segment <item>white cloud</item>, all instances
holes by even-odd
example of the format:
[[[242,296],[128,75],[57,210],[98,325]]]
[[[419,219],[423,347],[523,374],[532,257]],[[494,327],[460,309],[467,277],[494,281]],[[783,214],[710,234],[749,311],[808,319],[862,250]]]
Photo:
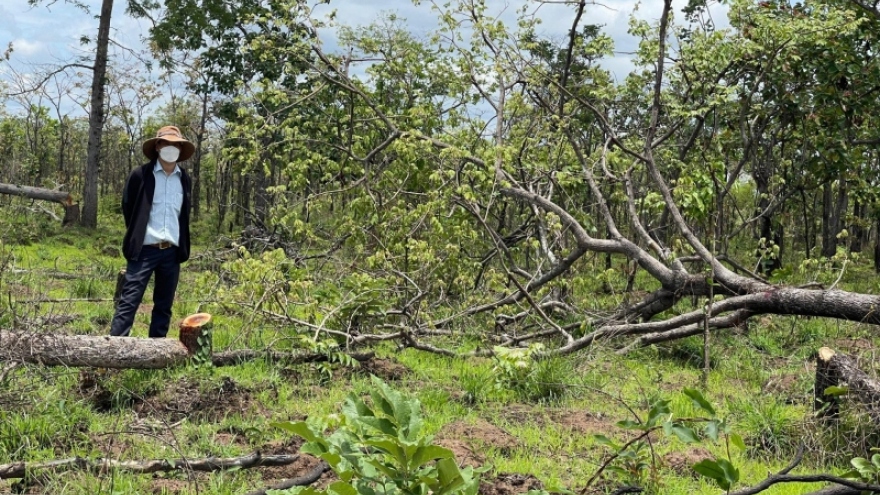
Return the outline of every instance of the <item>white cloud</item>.
[[[19,57],[27,57],[29,58],[45,52],[46,48],[45,42],[37,41],[32,41],[20,38],[12,40],[15,55]]]

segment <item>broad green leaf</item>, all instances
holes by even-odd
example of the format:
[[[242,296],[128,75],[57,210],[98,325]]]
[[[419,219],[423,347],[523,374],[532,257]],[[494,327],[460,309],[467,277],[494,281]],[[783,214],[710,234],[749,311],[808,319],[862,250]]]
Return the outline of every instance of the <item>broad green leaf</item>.
[[[615,451],[620,450],[620,446],[613,441],[609,438],[603,435],[599,434],[592,435],[598,444],[607,446]]]
[[[451,450],[437,445],[429,445],[427,446],[419,447],[412,457],[411,464],[412,467],[418,467],[428,462],[439,459],[452,459],[454,456]]]
[[[690,398],[694,405],[701,409],[713,417],[717,414],[711,404],[707,401],[699,391],[695,389],[685,388],[683,391],[684,394]]]
[[[747,448],[741,436],[735,433],[731,433],[728,437],[730,443],[736,447],[741,451],[746,451]]]
[[[690,428],[680,424],[673,424],[671,428],[674,435],[686,443],[697,443],[700,441],[698,437],[694,431]]]
[[[863,478],[870,478],[877,473],[876,469],[873,465],[868,459],[861,457],[856,457],[851,460],[851,463]]]
[[[330,484],[327,488],[327,492],[332,494],[339,495],[358,495],[358,491],[350,484],[346,482],[341,481],[337,481]]]
[[[727,479],[724,469],[714,460],[705,459],[693,465],[693,469],[699,474],[715,481],[722,490],[730,490],[730,483]]]
[[[437,466],[438,478],[440,482],[441,491],[447,488],[463,482],[458,466],[453,459],[447,458],[438,461]]]
[[[729,461],[725,459],[717,459],[717,462],[723,471],[728,482],[732,485],[739,481],[740,477],[739,470]]]
[[[716,442],[718,441],[719,431],[719,425],[717,421],[708,421],[705,426],[705,432],[707,437]]]
[[[274,427],[283,429],[299,436],[309,442],[313,442],[319,440],[319,436],[313,432],[306,422],[295,422],[285,421],[283,422],[273,422],[269,424]]]
[[[662,418],[671,414],[669,407],[669,400],[661,399],[654,403],[654,404],[649,412],[647,421],[645,427],[652,427],[659,423]]]

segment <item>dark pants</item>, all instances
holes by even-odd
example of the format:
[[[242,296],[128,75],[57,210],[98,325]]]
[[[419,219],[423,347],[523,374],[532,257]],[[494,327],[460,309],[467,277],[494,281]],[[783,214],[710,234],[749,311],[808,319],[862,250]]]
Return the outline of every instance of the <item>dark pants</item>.
[[[128,336],[133,325],[137,310],[142,300],[151,276],[155,273],[154,286],[153,307],[149,331],[149,338],[162,338],[167,335],[172,314],[172,306],[179,278],[180,264],[177,260],[177,248],[160,249],[149,246],[144,246],[138,259],[127,263],[124,284],[111,326],[110,336]]]

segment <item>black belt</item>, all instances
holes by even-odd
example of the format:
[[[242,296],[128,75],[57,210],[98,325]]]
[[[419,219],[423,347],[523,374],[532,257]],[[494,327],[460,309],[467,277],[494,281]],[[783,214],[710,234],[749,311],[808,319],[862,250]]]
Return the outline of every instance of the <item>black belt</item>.
[[[162,241],[162,242],[155,244],[151,244],[147,246],[152,247],[164,250],[171,247],[175,247],[176,246],[172,243],[168,241]]]

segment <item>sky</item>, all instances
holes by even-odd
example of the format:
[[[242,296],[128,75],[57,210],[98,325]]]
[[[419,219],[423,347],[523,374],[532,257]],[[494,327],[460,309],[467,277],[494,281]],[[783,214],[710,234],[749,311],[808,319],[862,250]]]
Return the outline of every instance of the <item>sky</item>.
[[[0,5],[0,54],[11,42],[14,48],[11,59],[6,65],[0,62],[0,80],[9,80],[11,67],[17,71],[19,80],[24,79],[39,66],[58,65],[88,54],[88,50],[79,44],[82,36],[94,36],[97,30],[97,14],[100,10],[101,0],[84,0],[93,13],[88,14],[62,0],[44,0],[40,7],[31,7],[26,0],[1,0]],[[630,70],[629,55],[636,47],[636,40],[627,33],[629,15],[637,8],[636,16],[654,21],[659,17],[662,1],[650,0],[641,3],[634,0],[605,0],[600,4],[588,6],[581,24],[599,24],[615,42],[615,55],[603,64],[620,82]],[[422,34],[436,26],[436,16],[430,9],[430,2],[424,1],[417,7],[409,0],[330,0],[329,5],[317,7],[316,13],[326,13],[335,8],[339,22],[353,26],[369,24],[384,13],[394,13],[405,20],[413,33]],[[561,38],[565,36],[573,18],[573,9],[558,2],[536,2],[532,0],[487,0],[490,12],[513,25],[518,8],[524,4],[543,21],[539,33],[550,37]],[[111,36],[118,46],[115,50],[115,57],[126,57],[126,52],[121,47],[140,50],[145,46],[143,40],[149,28],[149,21],[133,19],[124,12],[124,2],[117,0],[114,7]],[[713,10],[714,21],[720,25],[725,23],[723,7],[715,6]],[[320,33],[327,49],[334,46],[332,30]],[[673,0],[677,13],[687,0]]]

